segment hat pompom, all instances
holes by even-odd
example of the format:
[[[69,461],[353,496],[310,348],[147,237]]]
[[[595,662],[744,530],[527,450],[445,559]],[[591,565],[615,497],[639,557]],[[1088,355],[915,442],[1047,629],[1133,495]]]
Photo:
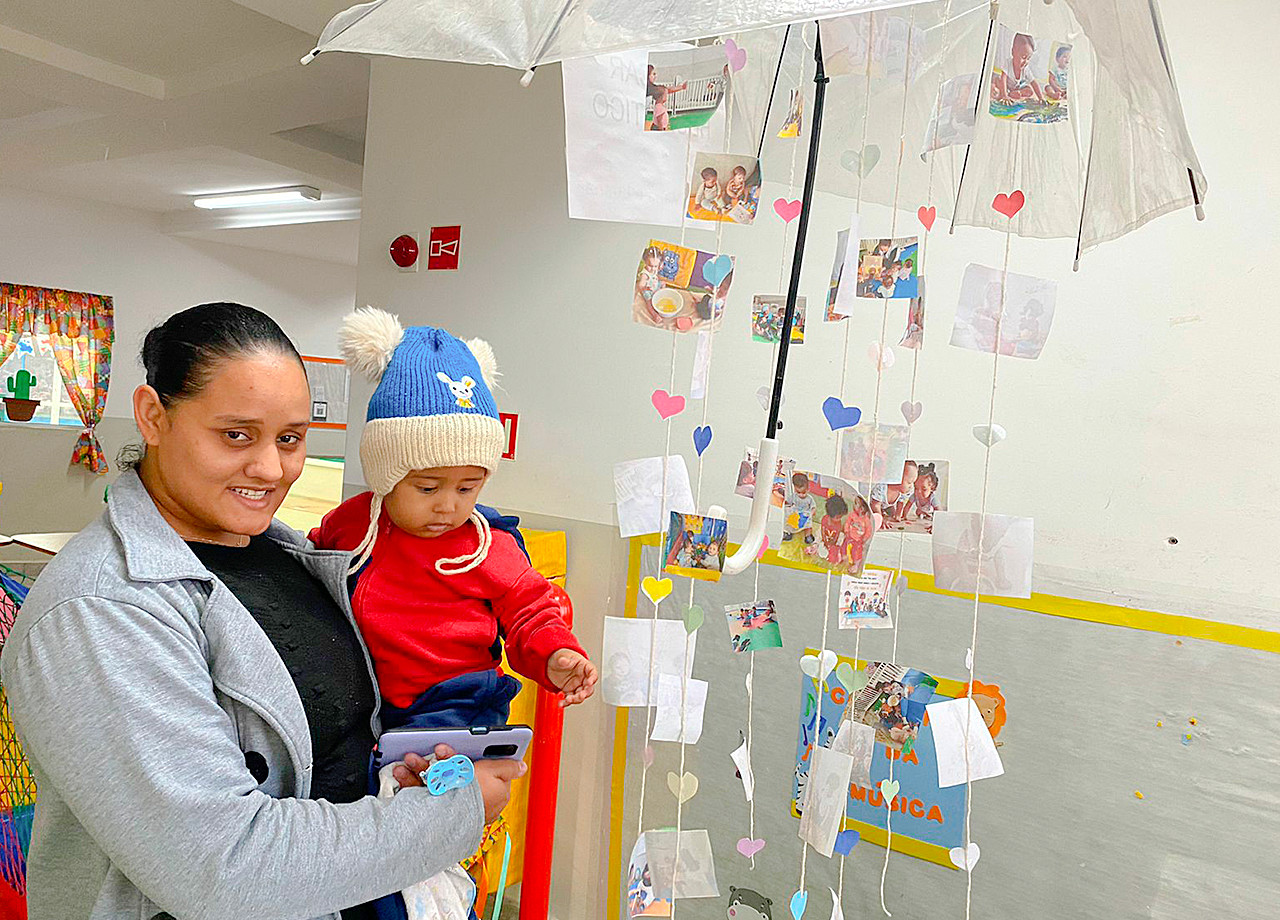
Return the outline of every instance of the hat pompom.
[[[347,363],[355,370],[375,383],[380,380],[403,336],[404,331],[397,317],[383,310],[367,306],[348,315],[344,321],[339,334],[340,350]]]
[[[492,347],[487,341],[479,338],[465,340],[465,343],[475,358],[480,368],[482,376],[487,386],[491,389],[497,386],[497,380],[501,376]]]

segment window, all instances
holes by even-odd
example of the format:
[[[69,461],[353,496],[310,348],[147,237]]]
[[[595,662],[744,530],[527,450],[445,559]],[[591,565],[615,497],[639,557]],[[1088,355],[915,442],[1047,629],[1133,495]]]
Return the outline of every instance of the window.
[[[30,398],[40,402],[28,424],[43,424],[84,427],[67,394],[64,381],[58,369],[48,336],[43,333],[24,333],[19,340],[18,347],[0,367],[0,397],[15,397],[8,385],[11,377],[19,385],[19,372],[25,370],[37,379],[30,392]],[[11,422],[4,404],[0,402],[0,421]]]

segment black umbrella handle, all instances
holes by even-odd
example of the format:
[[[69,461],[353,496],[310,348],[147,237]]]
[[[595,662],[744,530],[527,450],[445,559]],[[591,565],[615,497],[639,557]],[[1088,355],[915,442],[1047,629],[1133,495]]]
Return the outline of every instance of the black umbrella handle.
[[[820,26],[815,22],[816,33],[815,46],[815,91],[810,140],[796,241],[781,333],[781,338],[767,422],[766,437],[775,439],[779,424],[778,417],[799,287],[809,216],[813,198],[826,87],[829,79],[825,74],[820,35]],[[857,240],[850,240],[848,245],[857,245]]]

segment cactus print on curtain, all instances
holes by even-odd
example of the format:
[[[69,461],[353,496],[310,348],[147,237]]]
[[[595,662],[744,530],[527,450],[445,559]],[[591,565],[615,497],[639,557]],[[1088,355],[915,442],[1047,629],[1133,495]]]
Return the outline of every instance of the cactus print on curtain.
[[[7,359],[24,333],[47,334],[68,395],[85,427],[73,450],[71,461],[99,475],[106,474],[109,465],[94,431],[103,414],[109,382],[112,346],[114,342],[113,300],[107,296],[0,282],[0,363]]]

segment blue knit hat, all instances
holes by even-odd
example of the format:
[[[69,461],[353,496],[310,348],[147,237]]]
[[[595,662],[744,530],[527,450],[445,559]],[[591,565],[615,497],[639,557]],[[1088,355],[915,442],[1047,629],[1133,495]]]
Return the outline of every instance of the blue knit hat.
[[[495,383],[497,368],[491,347],[480,338],[464,342],[442,329],[426,326],[403,328],[395,315],[367,306],[347,316],[340,333],[341,351],[350,366],[378,384],[369,402],[366,422],[361,436],[360,453],[365,479],[374,492],[369,535],[358,551],[362,563],[372,545],[383,498],[412,470],[451,466],[478,466],[492,473],[496,469],[505,443],[504,431],[490,387]]]

